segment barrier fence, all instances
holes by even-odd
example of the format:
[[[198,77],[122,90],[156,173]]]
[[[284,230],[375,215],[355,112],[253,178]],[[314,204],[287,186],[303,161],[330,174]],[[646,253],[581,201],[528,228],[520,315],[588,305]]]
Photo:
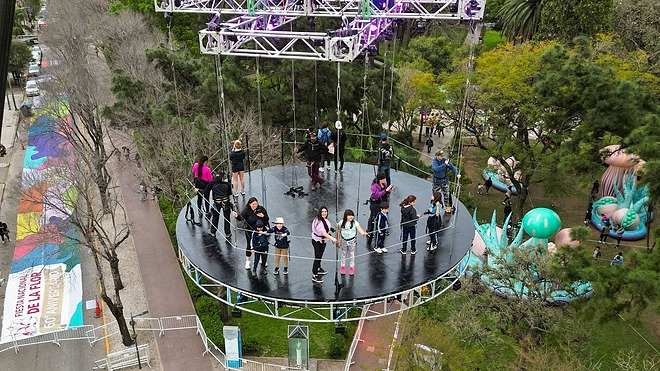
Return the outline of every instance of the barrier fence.
[[[242,368],[232,368],[226,366],[224,352],[208,338],[202,324],[197,315],[184,315],[153,318],[135,317],[135,332],[150,332],[159,336],[164,336],[166,331],[174,331],[190,329],[194,329],[201,339],[204,351],[201,356],[208,355],[218,362],[226,370],[261,371],[277,371],[300,370],[300,368],[259,362],[247,359],[241,359]],[[14,340],[0,345],[0,353],[13,349],[17,354],[22,347],[50,343],[60,346],[62,341],[87,340],[91,348],[99,341],[115,336],[119,334],[119,328],[116,321],[112,321],[103,325],[96,327],[89,325],[62,330],[24,339]],[[132,366],[134,362],[135,349],[131,347],[121,351],[108,354],[106,358],[95,362],[94,367],[112,370]],[[149,354],[148,344],[142,344],[140,348],[140,355],[144,357],[143,362],[147,365]]]

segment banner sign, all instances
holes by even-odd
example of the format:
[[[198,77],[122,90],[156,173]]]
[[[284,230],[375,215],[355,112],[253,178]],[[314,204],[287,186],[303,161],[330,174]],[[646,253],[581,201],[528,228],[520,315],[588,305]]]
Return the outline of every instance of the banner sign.
[[[6,289],[0,343],[8,342],[83,325],[82,294],[82,282],[77,231],[69,220],[72,210],[63,204],[55,205],[55,200],[44,201],[44,194],[62,194],[64,198],[74,202],[77,196],[65,179],[47,179],[48,172],[64,161],[70,160],[70,145],[56,131],[58,117],[69,117],[66,108],[63,104],[58,107],[59,114],[38,114],[28,131],[28,141],[25,151],[21,187],[17,215],[16,242]]]
[[[240,328],[236,326],[223,326],[223,333],[225,341],[225,366],[229,368],[235,368],[237,369],[242,367],[242,361],[241,363],[242,353],[242,344]]]

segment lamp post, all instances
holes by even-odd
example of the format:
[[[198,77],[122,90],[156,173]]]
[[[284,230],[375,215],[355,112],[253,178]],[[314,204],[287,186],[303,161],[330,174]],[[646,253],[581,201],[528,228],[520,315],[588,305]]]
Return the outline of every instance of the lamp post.
[[[138,362],[138,368],[142,370],[140,355],[137,340],[137,335],[135,329],[135,318],[138,317],[142,316],[148,313],[148,311],[146,310],[136,315],[131,314],[130,324],[133,332],[133,338],[135,346]]]

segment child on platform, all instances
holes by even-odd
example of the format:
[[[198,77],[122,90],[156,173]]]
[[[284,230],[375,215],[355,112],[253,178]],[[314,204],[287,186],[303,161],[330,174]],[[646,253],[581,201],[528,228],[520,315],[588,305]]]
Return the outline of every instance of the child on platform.
[[[283,263],[283,274],[288,274],[288,251],[290,244],[289,236],[290,232],[285,226],[283,217],[277,217],[272,228],[268,229],[268,233],[274,235],[275,241],[274,243],[276,252],[275,257],[275,263],[274,274],[278,276],[280,267],[280,259]]]
[[[432,199],[429,207],[425,214],[429,214],[427,221],[426,232],[430,237],[430,241],[427,241],[427,250],[432,252],[437,249],[439,241],[439,232],[443,225],[442,219],[444,215],[444,209],[442,201],[442,194],[439,192],[435,192]]]
[[[412,195],[408,195],[400,204],[401,210],[401,222],[402,244],[400,251],[402,255],[405,255],[407,251],[407,242],[410,238],[411,250],[411,254],[416,255],[416,225],[420,215],[418,215],[414,206],[416,202],[416,196]]]
[[[380,207],[380,211],[376,219],[376,231],[375,229],[377,241],[375,251],[380,254],[388,252],[388,249],[384,247],[384,241],[388,231],[389,231],[388,215],[389,209],[389,204],[385,203],[381,203]]]
[[[252,273],[256,275],[259,262],[261,261],[261,268],[265,271],[267,259],[269,240],[269,236],[266,231],[264,223],[260,220],[258,220],[255,225],[256,229],[252,232],[251,241],[251,246],[255,256],[252,271]]]
[[[341,261],[340,274],[346,274],[346,264],[348,259],[349,266],[348,273],[350,275],[354,275],[355,271],[354,264],[355,266],[355,252],[357,244],[357,234],[358,232],[363,235],[367,235],[367,233],[358,222],[355,218],[353,210],[348,209],[344,213],[343,219],[339,226],[338,236],[337,239],[339,242],[338,246],[341,250]]]

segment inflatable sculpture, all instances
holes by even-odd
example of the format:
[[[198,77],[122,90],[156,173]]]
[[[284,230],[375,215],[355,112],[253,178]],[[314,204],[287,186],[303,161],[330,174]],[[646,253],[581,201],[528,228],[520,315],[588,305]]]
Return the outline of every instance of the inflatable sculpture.
[[[603,148],[600,152],[604,162],[608,167],[601,178],[600,187],[598,197],[615,196],[615,189],[622,193],[625,180],[629,177],[635,178],[637,174],[643,167],[645,162],[636,155],[627,153],[625,150],[621,149],[619,145],[611,145]]]
[[[509,279],[498,279],[491,276],[488,270],[497,270],[498,266],[511,259],[516,250],[525,250],[540,254],[552,254],[561,246],[573,246],[580,243],[571,239],[569,228],[560,230],[561,219],[554,211],[546,208],[536,208],[528,212],[523,218],[521,228],[511,242],[504,231],[508,230],[510,215],[506,219],[502,229],[496,225],[496,212],[492,213],[491,223],[479,224],[476,219],[476,210],[472,217],[477,232],[474,239],[471,253],[462,263],[467,265],[469,272],[482,272],[479,280],[497,294],[508,298],[526,298],[532,295],[536,297],[540,296],[549,304],[567,303],[578,298],[590,297],[592,293],[592,285],[588,282],[573,282],[567,287],[559,287],[556,283],[544,279],[534,268],[530,268],[534,276],[535,284],[531,287],[516,277]],[[529,239],[523,241],[524,234],[530,235]],[[554,235],[555,243],[548,241]],[[522,276],[530,272],[521,272]]]
[[[504,166],[496,159],[490,156],[487,163],[487,168],[483,170],[482,175],[485,180],[490,178],[493,184],[492,187],[502,192],[506,192],[510,188],[513,195],[518,191],[513,187],[512,182]],[[515,169],[517,162],[514,157],[509,157],[504,161],[513,169]],[[520,170],[519,170],[514,173],[514,179],[519,180],[522,174]]]
[[[648,233],[647,227],[649,192],[648,187],[637,187],[634,175],[627,175],[623,185],[623,193],[619,191],[617,187],[613,187],[614,196],[604,196],[594,202],[592,206],[591,217],[592,224],[599,230],[603,229],[605,220],[609,221],[611,227],[608,234],[615,239],[617,236],[617,231],[623,231],[622,235],[622,239],[627,240],[636,240],[643,239]]]

